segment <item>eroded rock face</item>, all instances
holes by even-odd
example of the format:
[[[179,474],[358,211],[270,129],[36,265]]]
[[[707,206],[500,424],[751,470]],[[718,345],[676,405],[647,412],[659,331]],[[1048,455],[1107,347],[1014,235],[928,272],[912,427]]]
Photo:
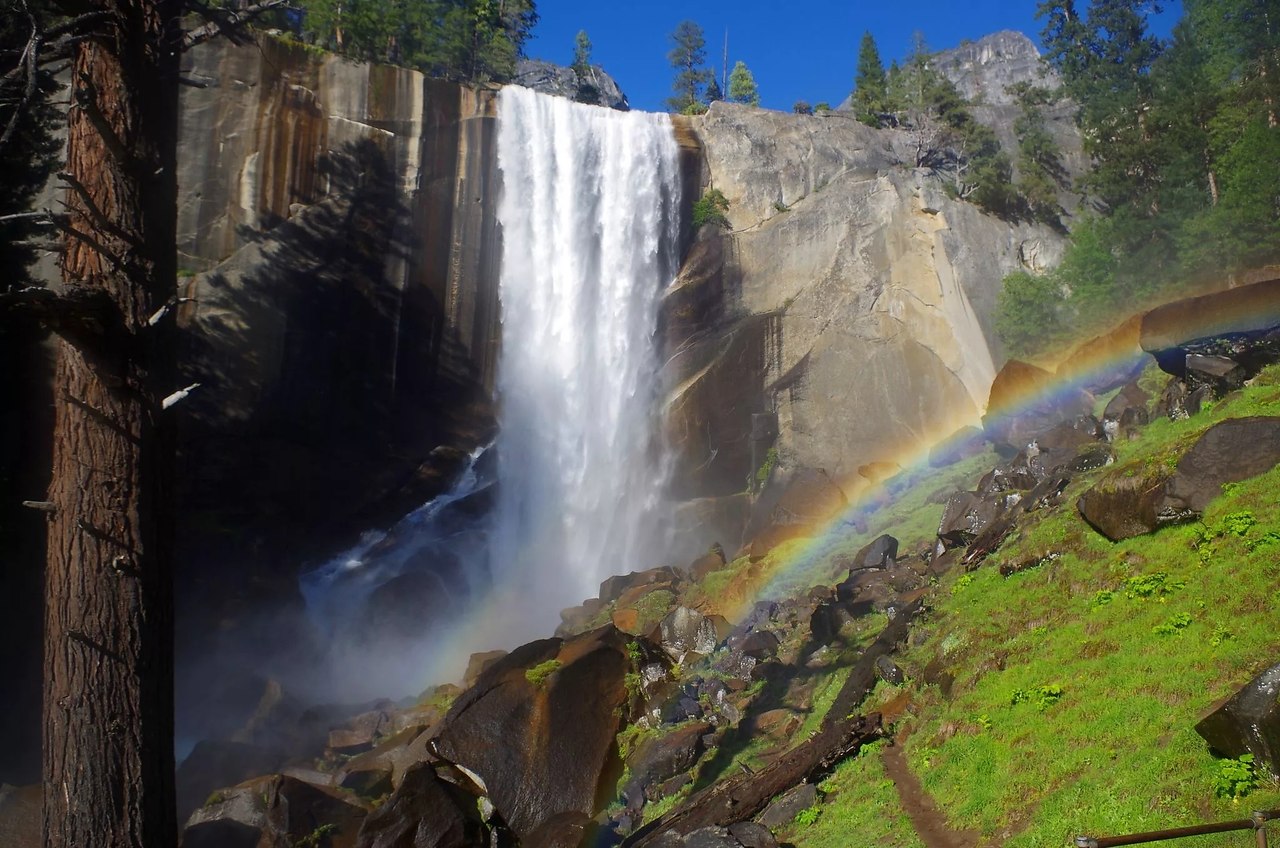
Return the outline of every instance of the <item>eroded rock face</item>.
[[[621,90],[616,81],[599,66],[589,66],[583,75],[573,69],[542,60],[522,59],[517,61],[516,73],[512,81],[515,85],[589,104],[603,106],[624,111],[630,108],[626,95]]]
[[[525,839],[555,814],[573,812],[594,816],[601,804],[601,793],[621,773],[614,741],[628,697],[624,679],[629,667],[628,638],[611,625],[568,640],[548,639],[521,646],[485,669],[474,687],[459,698],[446,717],[434,745],[441,757],[478,775],[503,820],[519,838]]]
[[[267,846],[292,846],[309,837],[321,826],[329,826],[328,844],[336,848],[353,848],[368,810],[353,803],[339,791],[317,786],[285,775],[275,775],[255,779],[219,793],[210,799],[210,803],[192,814],[183,833],[182,844],[188,848],[261,848]]]
[[[391,798],[368,817],[360,830],[357,843],[358,848],[469,848],[486,843],[486,829],[478,814],[476,796],[440,778],[430,764],[423,763],[409,770],[402,785]]]
[[[719,308],[698,307],[716,322],[695,336],[667,339],[668,347],[681,352],[669,364],[668,426],[682,455],[676,487],[691,497],[736,491],[761,466],[759,449],[753,457],[751,415],[776,410],[778,451],[794,467],[824,468],[837,480],[872,461],[890,459],[923,432],[942,438],[961,421],[977,419],[996,371],[991,318],[1001,277],[1023,266],[1024,245],[1036,241],[1042,257],[1062,240],[1048,228],[1008,223],[985,215],[973,205],[947,199],[936,179],[902,166],[912,160],[904,134],[868,128],[847,116],[794,116],[717,102],[693,124],[704,149],[709,180],[730,199],[730,226],[717,275],[704,269],[696,276],[708,298],[719,295]],[[684,309],[700,301],[688,295],[679,301]]]

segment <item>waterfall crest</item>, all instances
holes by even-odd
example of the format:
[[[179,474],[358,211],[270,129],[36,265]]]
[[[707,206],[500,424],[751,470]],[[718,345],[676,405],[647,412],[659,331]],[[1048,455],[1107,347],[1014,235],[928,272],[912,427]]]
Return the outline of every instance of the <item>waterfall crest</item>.
[[[538,617],[529,623],[531,636],[555,624],[557,610],[595,594],[600,580],[610,574],[650,566],[666,549],[659,509],[667,469],[656,416],[659,378],[655,335],[660,295],[677,270],[680,182],[677,146],[668,116],[610,111],[508,85],[500,94],[497,144],[502,186],[498,211],[503,243],[501,282],[502,345],[497,378],[500,429],[497,444],[500,487],[492,532],[490,566],[493,578]]]

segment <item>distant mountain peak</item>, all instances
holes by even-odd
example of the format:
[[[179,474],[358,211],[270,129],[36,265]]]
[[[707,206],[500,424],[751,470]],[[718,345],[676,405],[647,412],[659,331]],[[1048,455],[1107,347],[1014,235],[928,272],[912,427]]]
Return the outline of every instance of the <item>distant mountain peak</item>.
[[[1057,73],[1042,63],[1037,45],[1025,33],[1009,30],[1003,30],[937,53],[931,61],[932,66],[952,80],[962,95],[972,101],[980,99],[991,105],[1013,104],[1014,98],[1006,92],[1006,88],[1021,82],[1027,82],[1049,89],[1057,89],[1062,83]]]

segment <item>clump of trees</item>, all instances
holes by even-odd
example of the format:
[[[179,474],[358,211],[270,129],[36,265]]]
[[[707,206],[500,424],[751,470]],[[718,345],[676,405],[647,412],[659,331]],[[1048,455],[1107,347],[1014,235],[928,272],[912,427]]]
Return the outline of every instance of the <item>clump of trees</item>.
[[[1073,1],[1045,0],[1039,7],[1048,62],[1061,74],[1067,94],[1078,104],[1077,121],[1093,166],[1078,185],[1092,216],[1074,229],[1062,266],[1039,278],[1019,273],[1006,279],[998,307],[997,330],[1012,355],[1034,356],[1063,341],[1093,332],[1115,315],[1171,295],[1207,278],[1280,260],[1280,129],[1276,106],[1280,93],[1280,27],[1273,4],[1252,0],[1186,0],[1171,39],[1162,42],[1149,32],[1146,19],[1156,4],[1139,0],[1091,0],[1086,11]],[[1041,137],[1033,119],[1018,123],[1023,150],[1018,161],[1032,197],[1045,174],[1035,171]]]
[[[674,94],[665,102],[672,112],[684,114],[700,114],[706,111],[710,103],[721,100],[759,107],[760,97],[754,77],[744,62],[738,60],[722,85],[715,72],[706,66],[705,37],[702,29],[695,21],[687,20],[680,23],[670,37],[673,46],[667,58],[675,72],[672,87]]]
[[[387,0],[300,0],[296,5],[303,11],[298,29],[303,39],[356,59],[393,63],[417,69],[432,76],[461,81],[506,81],[514,76],[516,63],[538,19],[534,0],[413,0],[404,3]]]

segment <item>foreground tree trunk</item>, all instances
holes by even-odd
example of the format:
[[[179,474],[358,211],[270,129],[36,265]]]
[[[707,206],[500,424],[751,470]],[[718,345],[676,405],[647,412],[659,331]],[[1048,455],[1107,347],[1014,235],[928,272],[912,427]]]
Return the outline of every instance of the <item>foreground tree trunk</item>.
[[[175,276],[176,177],[175,173],[180,4],[169,0],[91,0],[90,7],[109,15],[75,51],[68,130],[66,249],[62,276],[69,292],[91,293],[108,307],[60,338],[55,383],[55,430],[46,588],[44,682],[44,845],[50,848],[132,847],[159,848],[176,843],[173,785],[172,612],[170,481],[174,448],[161,400],[172,390],[173,316],[150,320],[173,296]]]

